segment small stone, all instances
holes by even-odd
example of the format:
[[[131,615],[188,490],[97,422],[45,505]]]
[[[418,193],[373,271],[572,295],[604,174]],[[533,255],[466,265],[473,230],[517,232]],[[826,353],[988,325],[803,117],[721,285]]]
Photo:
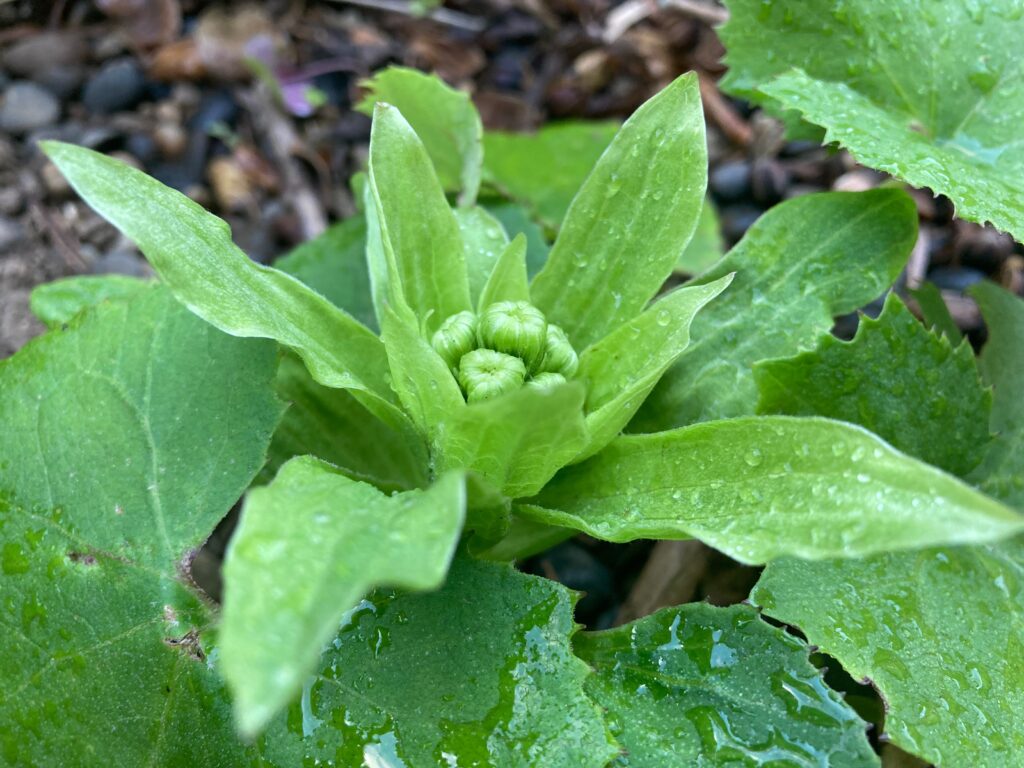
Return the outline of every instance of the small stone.
[[[252,191],[247,176],[231,156],[223,156],[212,159],[208,168],[208,177],[218,206],[224,211],[238,211],[244,209],[252,199]]]
[[[181,125],[174,123],[160,123],[154,131],[153,138],[161,154],[166,158],[174,158],[180,156],[187,145],[188,137],[186,132]]]
[[[984,280],[986,275],[979,270],[963,267],[936,267],[928,272],[927,278],[941,289],[962,293],[971,286]]]
[[[137,158],[145,165],[147,165],[156,158],[158,151],[158,146],[154,138],[147,133],[140,131],[129,135],[125,142],[125,147],[127,151]]]
[[[83,103],[90,112],[104,114],[127,110],[138,104],[145,95],[147,84],[143,73],[137,62],[132,58],[120,58],[107,63],[91,77],[84,87]]]
[[[57,121],[60,115],[60,104],[56,97],[46,89],[34,83],[21,81],[10,84],[3,96],[3,101],[0,107],[0,130],[13,134],[20,135],[51,125]]]
[[[750,193],[751,173],[751,165],[745,161],[730,161],[721,164],[711,172],[709,179],[709,189],[721,203],[742,199]]]
[[[32,79],[45,87],[63,101],[69,100],[75,96],[82,84],[84,78],[84,74],[81,68],[77,66],[56,65],[45,70]]]
[[[16,215],[22,211],[24,203],[24,196],[21,190],[13,186],[0,186],[0,216],[5,215]]]
[[[751,174],[751,187],[754,199],[759,203],[766,206],[773,205],[782,199],[789,185],[790,180],[788,172],[781,164],[770,158],[761,158],[754,162]]]
[[[52,199],[63,199],[67,197],[71,194],[71,189],[70,185],[64,176],[56,166],[51,161],[46,161],[40,171],[41,178],[48,195]]]
[[[738,241],[755,221],[762,215],[762,210],[752,205],[740,204],[723,209],[721,216],[722,233],[731,244]]]
[[[24,231],[20,222],[14,219],[4,217],[0,217],[0,253],[2,253],[22,239],[24,235]]]
[[[833,181],[832,189],[835,191],[846,191],[857,192],[866,191],[877,187],[884,177],[872,170],[863,168],[857,168],[841,175]]]
[[[76,67],[83,62],[87,53],[86,45],[80,35],[55,32],[43,32],[26,37],[9,47],[3,55],[2,60],[4,67],[10,72],[20,77],[33,78],[52,67]]]

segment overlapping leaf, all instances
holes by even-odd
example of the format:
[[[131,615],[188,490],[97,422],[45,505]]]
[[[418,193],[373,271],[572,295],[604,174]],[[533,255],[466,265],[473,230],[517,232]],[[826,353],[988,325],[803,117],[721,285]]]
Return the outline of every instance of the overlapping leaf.
[[[36,286],[31,293],[30,307],[34,315],[51,329],[67,323],[82,310],[105,301],[116,301],[130,299],[148,287],[146,282],[136,278],[113,275],[75,276]]]
[[[676,765],[708,766],[776,764],[847,766],[877,766],[879,762],[865,736],[866,723],[821,680],[820,671],[808,662],[808,646],[761,620],[753,609],[743,606],[716,608],[702,603],[664,610],[614,630],[582,634],[573,641],[576,651],[597,673],[587,681],[587,691],[608,712],[613,732],[625,750],[615,764],[640,768]]]
[[[683,539],[695,536],[744,563],[760,563],[788,554],[809,558],[854,557],[880,552],[948,543],[997,541],[1024,530],[1024,517],[950,476],[897,451],[865,429],[821,418],[747,417],[705,423],[668,432],[619,438],[591,460],[562,471],[521,513],[542,522],[574,528],[613,542],[644,538]]]
[[[755,100],[767,99],[769,106],[799,111],[805,119],[826,129],[826,139],[848,148],[860,162],[951,198],[962,218],[991,223],[1024,241],[1024,196],[1016,180],[1024,170],[1024,147],[1017,127],[1024,116],[1024,99],[1019,52],[1024,44],[1024,15],[1017,0],[951,0],[937,4],[923,0],[898,0],[882,3],[865,0],[763,3],[758,0],[729,0],[730,21],[722,30],[729,68],[724,87]]]
[[[901,190],[883,189],[861,193],[825,193],[797,198],[777,205],[755,223],[740,242],[718,264],[691,284],[704,285],[735,271],[736,277],[729,290],[698,316],[691,329],[692,343],[648,398],[629,428],[633,431],[653,432],[699,421],[752,414],[757,396],[752,371],[753,364],[760,360],[791,355],[813,346],[821,335],[830,329],[835,315],[853,311],[883,293],[903,266],[916,238],[917,216],[912,200]]]
[[[2,753],[7,764],[240,764],[246,753],[234,738],[226,695],[209,668],[202,632],[209,622],[207,606],[180,582],[180,559],[201,543],[242,492],[261,464],[280,409],[271,386],[277,353],[269,342],[231,338],[208,326],[178,304],[165,289],[149,287],[131,301],[103,304],[65,330],[40,338],[0,366],[0,532],[5,600],[0,611],[5,637],[0,653],[4,684],[0,700]]]
[[[754,371],[760,393],[759,412],[807,416],[819,415],[863,425],[901,450],[961,477],[978,464],[989,441],[990,396],[980,381],[972,349],[965,343],[954,349],[945,337],[938,337],[923,327],[895,295],[890,295],[878,320],[863,317],[855,339],[847,344],[830,335],[823,337],[817,350],[792,358],[759,364]]]
[[[449,474],[430,489],[387,496],[372,486],[347,478],[332,467],[311,457],[299,457],[285,464],[271,485],[249,492],[226,558],[224,569],[224,615],[220,633],[221,668],[234,693],[238,724],[243,733],[254,734],[299,691],[304,679],[313,671],[325,643],[336,635],[339,620],[374,586],[388,586],[427,591],[441,585],[460,535],[465,513],[465,490],[462,477]]]
[[[545,266],[531,283],[531,299],[551,320],[563,328],[578,349],[584,348],[635,316],[645,307],[671,272],[692,235],[702,206],[707,178],[707,158],[703,118],[696,76],[691,74],[679,78],[639,108],[622,127],[573,200]]]

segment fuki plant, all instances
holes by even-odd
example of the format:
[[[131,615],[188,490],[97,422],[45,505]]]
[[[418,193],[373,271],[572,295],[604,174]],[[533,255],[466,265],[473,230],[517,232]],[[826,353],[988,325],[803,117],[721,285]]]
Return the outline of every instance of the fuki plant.
[[[918,321],[894,294],[850,343],[829,336],[832,321],[887,291],[916,241],[914,202],[901,188],[802,196],[771,209],[724,258],[679,288],[662,289],[686,253],[703,208],[708,160],[696,77],[682,76],[637,110],[612,137],[605,126],[568,125],[529,138],[484,133],[469,99],[424,74],[392,68],[368,83],[373,120],[367,173],[353,181],[363,212],[269,268],[250,261],[232,242],[226,223],[141,172],[87,149],[48,141],[42,148],[85,200],[138,244],[160,281],[83,277],[39,288],[32,307],[52,330],[0,365],[0,519],[4,690],[0,697],[0,754],[7,765],[454,766],[879,765],[861,713],[825,682],[804,638],[762,618],[758,607],[837,656],[856,680],[870,676],[888,706],[883,733],[907,751],[955,765],[974,747],[986,765],[1006,764],[1024,745],[1014,714],[1020,711],[1021,508],[1024,413],[1014,392],[1024,377],[1024,303],[992,284],[976,290],[992,336],[978,366],[969,346]],[[518,572],[513,563],[580,532],[608,541],[697,538],[744,564],[769,564],[746,606],[675,606],[609,631],[579,632],[572,615],[577,595],[555,581]],[[224,559],[222,606],[192,583],[197,550],[240,498],[240,515]],[[589,147],[552,165],[596,160],[572,196],[562,175],[545,184],[542,158],[562,140]],[[936,308],[931,325],[951,327]]]

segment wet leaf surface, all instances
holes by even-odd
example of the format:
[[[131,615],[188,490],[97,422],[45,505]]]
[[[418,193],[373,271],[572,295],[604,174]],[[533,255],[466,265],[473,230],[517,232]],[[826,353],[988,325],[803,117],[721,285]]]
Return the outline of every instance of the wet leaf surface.
[[[961,219],[990,223],[1024,241],[1024,196],[1015,180],[1024,170],[1024,149],[1018,127],[1024,112],[1024,81],[1021,77],[1019,52],[1024,44],[1024,14],[1016,0],[955,0],[939,3],[917,0],[877,3],[866,0],[838,3],[822,0],[798,4],[730,0],[731,20],[721,31],[730,71],[723,86],[737,93],[800,113],[805,119],[826,129],[826,139],[846,147],[862,163],[951,198]]]
[[[808,646],[760,619],[754,609],[744,606],[717,608],[701,603],[665,610],[610,631],[580,634],[574,641],[574,649],[597,673],[587,681],[587,691],[607,711],[612,730],[625,751],[612,765],[637,768],[687,765],[705,768],[736,765],[873,766],[880,765],[866,738],[866,724],[821,678],[820,671],[808,662]]]

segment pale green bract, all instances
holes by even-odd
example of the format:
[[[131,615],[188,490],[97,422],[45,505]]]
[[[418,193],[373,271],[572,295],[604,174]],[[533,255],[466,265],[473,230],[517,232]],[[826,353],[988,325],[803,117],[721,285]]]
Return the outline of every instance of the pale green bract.
[[[824,139],[849,149],[859,162],[951,198],[961,218],[990,223],[1024,241],[1024,198],[1017,180],[1024,171],[1024,148],[1018,127],[1024,114],[1024,82],[1020,75],[1020,51],[1024,45],[1024,14],[1018,0],[948,0],[936,3],[929,0],[861,0],[764,3],[760,0],[729,0],[730,20],[721,30],[729,68],[724,87],[775,109],[789,110],[826,129]]]

